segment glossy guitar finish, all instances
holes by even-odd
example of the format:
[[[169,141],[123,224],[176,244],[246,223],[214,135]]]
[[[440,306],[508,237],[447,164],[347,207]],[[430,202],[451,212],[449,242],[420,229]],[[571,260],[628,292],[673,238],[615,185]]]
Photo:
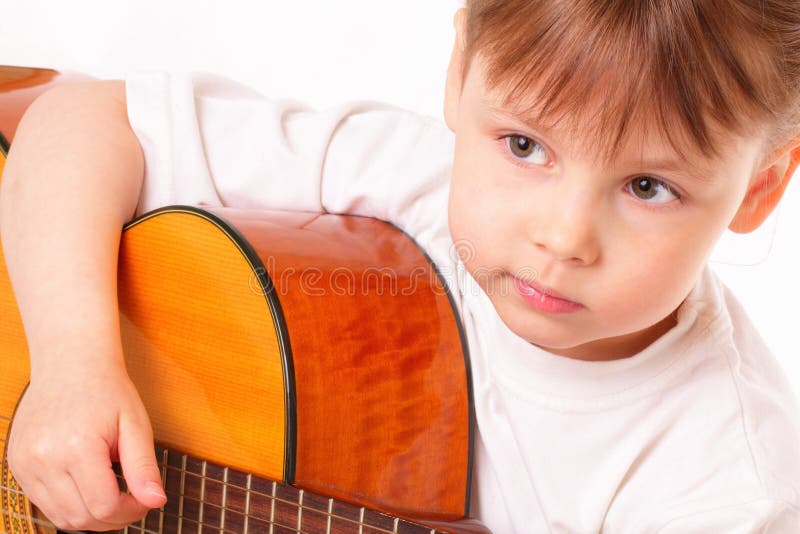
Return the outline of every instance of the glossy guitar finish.
[[[472,521],[444,526],[435,522],[459,519],[467,512],[471,463],[471,414],[466,347],[446,288],[425,255],[410,239],[386,223],[366,218],[292,212],[268,213],[219,208],[208,210],[179,206],[154,211],[128,224],[123,232],[119,260],[120,321],[127,366],[151,416],[169,502],[130,532],[195,532],[203,525],[219,532],[428,532],[432,530],[379,512],[412,518],[451,532],[485,532]],[[0,380],[0,439],[4,449],[14,410],[28,380],[27,344],[0,250],[0,350],[4,361]],[[3,461],[3,525],[7,532],[41,532],[29,502],[19,492]],[[0,107],[6,106],[3,88],[0,84]]]
[[[262,213],[218,208],[213,214],[189,208],[171,208],[131,224],[124,233],[120,254],[120,303],[124,346],[134,353],[126,358],[130,374],[144,397],[160,443],[200,457],[250,471],[259,466],[259,474],[339,498],[363,495],[363,504],[383,509],[424,511],[435,516],[463,515],[467,483],[469,428],[467,382],[461,341],[448,298],[437,281],[416,245],[384,223],[372,219],[301,213]],[[437,480],[424,489],[411,481]]]

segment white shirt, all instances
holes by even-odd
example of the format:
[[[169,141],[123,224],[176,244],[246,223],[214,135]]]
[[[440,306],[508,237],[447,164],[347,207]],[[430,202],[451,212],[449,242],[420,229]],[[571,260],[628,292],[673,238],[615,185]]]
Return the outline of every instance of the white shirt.
[[[586,362],[553,355],[519,338],[500,320],[491,303],[454,255],[447,225],[447,200],[455,137],[440,121],[376,102],[354,102],[319,112],[292,101],[269,101],[249,89],[217,77],[140,73],[127,79],[128,115],[145,153],[145,177],[137,214],[168,204],[223,205],[247,208],[274,208],[357,214],[388,220],[405,230],[427,251],[449,284],[467,334],[471,359],[477,424],[472,513],[496,533],[692,533],[741,532],[800,533],[800,416],[788,382],[738,302],[707,267],[679,311],[677,325],[636,356],[608,362]]]

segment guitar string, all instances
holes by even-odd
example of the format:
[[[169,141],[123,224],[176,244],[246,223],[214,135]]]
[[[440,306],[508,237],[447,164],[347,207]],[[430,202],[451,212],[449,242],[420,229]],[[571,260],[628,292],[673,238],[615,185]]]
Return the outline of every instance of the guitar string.
[[[326,510],[319,509],[312,506],[298,504],[298,503],[287,499],[244,487],[201,474],[190,471],[168,464],[158,464],[167,470],[180,474],[193,477],[199,481],[205,480],[225,486],[229,489],[240,490],[246,494],[257,497],[262,497],[272,501],[300,509],[329,516],[334,519],[339,519],[359,524],[361,522],[345,517],[330,513]],[[187,493],[174,492],[170,492],[177,497],[183,497],[191,502],[199,502],[198,499],[190,497]],[[379,527],[374,527],[364,524],[364,526],[369,526],[383,532],[391,533],[391,531],[384,530]],[[271,482],[281,487],[291,487],[279,482]],[[218,505],[204,501],[206,505],[210,505],[220,509]],[[124,481],[124,477],[115,473],[119,480]],[[257,516],[249,515],[250,518],[261,519]],[[247,515],[233,510],[233,512],[242,515]]]
[[[309,512],[317,513],[330,518],[360,525],[366,526],[384,533],[390,534],[393,532],[379,527],[365,524],[365,523],[310,506],[304,505],[279,497],[228,483],[226,487],[241,490],[253,496],[266,498],[267,500],[281,503],[290,507],[296,508],[300,511],[305,510]],[[223,484],[223,481],[188,471],[166,464],[159,464],[160,466],[178,473],[213,482]],[[220,506],[210,502],[206,502],[179,491],[165,491],[168,495],[172,495],[177,498],[182,498],[187,501],[214,507],[221,510]],[[253,514],[244,514],[230,508],[226,508],[232,512],[253,519],[264,521],[270,520]],[[4,485],[0,485],[0,489],[6,490],[17,494],[24,495],[24,492],[8,487]],[[124,477],[115,473],[115,475],[119,480],[124,481]]]
[[[159,462],[158,465],[168,470],[212,482],[227,486],[228,489],[240,490],[253,496],[258,497],[263,497],[270,500],[308,511],[323,514],[334,519],[340,519],[345,521],[356,522],[356,521],[343,516],[339,516],[317,508],[305,505],[300,505],[290,500],[254,490],[234,484],[228,483],[218,479],[187,471],[177,467]],[[177,497],[183,497],[195,502],[201,502],[200,500],[179,492],[170,492]],[[14,489],[0,484],[0,490],[7,490],[16,493],[23,494],[23,492]],[[124,477],[118,473],[114,473],[117,479],[124,482]],[[256,519],[262,519],[257,516],[249,515],[248,517]],[[203,501],[206,504],[219,508],[219,506]],[[283,483],[277,483],[281,486],[286,487]],[[233,509],[234,513],[238,513]]]
[[[293,506],[299,506],[296,502],[272,495],[235,484],[190,471],[168,464],[158,464],[163,467],[170,471],[186,476],[190,476],[200,480],[204,479],[208,482],[213,482],[222,486],[226,486],[229,489],[240,490],[253,496],[258,497],[262,497]],[[303,509],[323,514],[328,514],[327,511],[319,509],[310,506],[302,505]],[[280,482],[269,481],[281,487],[288,487],[292,488],[294,487]],[[124,477],[116,472],[117,479],[124,481]],[[348,518],[341,517],[343,520]],[[339,517],[334,515],[333,517]]]
[[[53,523],[48,520],[43,520],[17,512],[3,508],[0,512],[3,516],[7,516],[25,521],[29,521],[34,524],[48,528],[52,528],[68,534],[87,534],[83,531],[77,531],[56,527]],[[149,534],[163,534],[159,532],[146,529],[142,531]]]
[[[53,523],[48,520],[44,520],[22,514],[3,508],[0,512],[3,516],[7,516],[32,522],[33,524],[42,526],[48,528],[57,528]],[[87,534],[84,532],[58,528],[59,531],[69,534]],[[155,534],[161,534],[159,533],[152,533]]]
[[[304,510],[321,514],[328,517],[353,523],[391,534],[393,531],[388,531],[378,527],[373,527],[351,519],[311,507],[300,504],[275,496],[260,492],[221,480],[185,470],[171,465],[167,463],[159,462],[158,466],[168,470],[201,479],[201,481],[209,481],[217,483],[229,488],[238,489],[250,494],[252,496],[259,496],[267,498],[271,501],[283,503],[292,507],[297,507],[300,514]],[[221,508],[217,505],[196,499],[186,495],[174,492],[169,492],[177,497],[181,497],[190,501]],[[230,510],[233,512],[243,516],[258,520],[265,520],[256,516],[249,514],[240,514],[234,510]],[[0,488],[13,492],[21,494],[23,493],[0,484]],[[11,421],[11,418],[0,415],[0,420]],[[125,481],[122,475],[115,473],[116,477],[120,480]],[[162,454],[170,451],[167,449],[163,449]],[[5,439],[0,438],[0,441],[5,442]]]
[[[6,515],[27,520],[40,525],[51,528],[57,528],[53,523],[47,520],[43,520],[6,509],[1,509],[2,515]],[[201,527],[207,527],[221,534],[241,534],[236,531],[231,531],[219,526],[214,526],[208,523],[183,517],[183,521],[193,523]],[[163,534],[163,524],[158,531],[141,526],[141,523],[146,522],[146,518],[117,530],[122,531],[126,528],[131,529],[135,529],[141,532],[151,534]],[[371,530],[391,534],[397,534],[397,529],[399,525],[396,524],[395,529],[391,531],[379,527],[368,525],[362,522],[357,523],[353,520],[341,518],[359,527],[359,533],[365,527]],[[268,523],[273,526],[292,531],[296,534],[313,534],[293,526],[289,526],[273,520],[264,520],[263,522]],[[182,517],[174,513],[162,509],[158,510],[166,516],[172,517],[177,519]],[[63,532],[70,534],[87,534],[83,531],[75,531],[64,529],[57,529]],[[429,534],[441,534],[441,532],[432,527]]]
[[[284,497],[280,497],[241,486],[229,482],[225,482],[209,476],[189,471],[168,464],[160,465],[170,471],[187,476],[193,477],[199,481],[204,479],[208,482],[213,482],[234,490],[240,490],[253,496],[258,497],[262,497],[291,505],[298,505]],[[305,508],[313,512],[325,513],[324,511],[312,507],[306,506]],[[279,482],[273,482],[281,487],[293,487]],[[124,481],[124,477],[116,472],[115,474],[119,480]]]
[[[182,517],[184,523],[191,523],[197,526],[210,529],[221,534],[241,534],[234,531],[229,530],[204,522],[195,520],[187,517]],[[38,524],[53,528],[58,528],[51,522],[47,520],[41,520],[12,511],[3,508],[3,515],[15,516],[17,518],[30,519]],[[122,531],[126,528],[133,529],[152,534],[162,534],[164,530],[153,530],[141,526],[141,522],[147,519],[143,519],[142,521],[138,521],[117,530]],[[271,521],[270,525],[284,529],[288,529],[298,534],[312,534],[303,530],[299,530],[295,527],[285,525],[276,521]],[[181,517],[177,514],[164,510],[160,510],[164,515],[177,519]],[[83,531],[79,531],[75,534],[87,534]],[[67,532],[74,532],[68,530],[58,529]],[[372,530],[373,527],[366,526]]]
[[[237,489],[256,497],[263,497],[267,499],[271,502],[281,503],[293,508],[297,508],[299,513],[306,511],[321,514],[327,517],[369,527],[379,531],[391,534],[393,531],[385,530],[380,527],[368,525],[364,522],[338,515],[330,512],[272,495],[245,488],[237,485],[224,482],[210,477],[171,466],[167,464],[163,466],[176,472],[195,477],[195,478],[218,483],[229,489]],[[171,491],[167,493],[191,502],[200,502],[202,501],[185,493]],[[259,520],[265,520],[253,514],[245,514],[229,508],[225,508],[236,514]],[[211,506],[221,510],[224,508],[219,505],[203,500],[204,506]],[[117,478],[124,481],[124,479],[121,475],[117,474]],[[280,486],[284,486],[283,484],[276,482],[272,483]]]
[[[273,500],[283,503],[292,507],[321,514],[326,518],[330,517],[332,519],[350,523],[356,526],[366,527],[381,533],[389,534],[393,534],[394,530],[387,530],[381,527],[368,524],[361,520],[357,520],[349,518],[313,508],[305,507],[293,502],[267,496]],[[209,506],[221,511],[220,506],[213,503],[200,501],[199,499],[172,491],[164,491],[168,496],[172,496],[178,498],[182,498],[186,501],[197,503],[203,502],[204,506]],[[210,526],[210,524],[189,518],[185,515],[177,514],[162,507],[158,510],[163,511],[165,515],[169,515],[177,518],[182,517],[184,521],[188,521],[200,524],[204,526]],[[272,521],[268,518],[250,514],[245,514],[229,508],[228,511],[240,516],[268,523]],[[0,489],[5,489],[12,493],[20,495],[25,495],[22,491],[0,485]],[[273,520],[272,523],[283,528],[294,528],[281,525]],[[218,527],[210,527],[218,530]]]
[[[56,528],[64,532],[78,534],[87,534],[82,531],[74,531],[57,528],[53,523],[48,520],[43,520],[32,517],[10,510],[3,508],[2,515],[30,521],[49,528]],[[183,517],[183,522],[193,524],[204,529],[209,529],[220,534],[240,534],[242,533],[221,528],[216,525]],[[116,531],[124,531],[125,528],[134,529],[149,534],[163,534],[164,530],[153,530],[141,526],[142,521],[137,521]],[[313,534],[312,532],[300,529],[295,526],[289,526],[273,520],[274,521],[264,521],[272,526],[289,530],[297,534]],[[176,514],[165,510],[160,510],[167,516],[177,519],[182,517]],[[368,525],[356,525],[356,526],[369,528],[371,530],[380,530]],[[391,533],[392,531],[381,530],[383,532],[387,532]]]
[[[388,534],[393,534],[396,530],[387,530],[383,528],[352,519],[327,513],[319,512],[326,518],[330,518],[348,523],[355,527],[365,527],[377,532]],[[223,529],[218,526],[212,526],[209,522],[195,520],[183,515],[172,512],[163,508],[157,510],[168,516],[176,518],[182,518],[184,522],[189,522],[215,529],[221,532],[228,532],[237,533]],[[272,519],[249,515],[249,518],[283,528],[296,528],[284,525]],[[232,510],[232,512],[243,517],[246,515]],[[210,503],[205,503],[218,509],[219,507]],[[188,498],[189,501],[200,502],[195,499]],[[171,495],[178,496],[173,492],[166,492]],[[9,490],[16,493],[23,493],[13,490]],[[14,512],[8,511],[8,513],[16,513]],[[135,523],[129,526],[135,526]]]

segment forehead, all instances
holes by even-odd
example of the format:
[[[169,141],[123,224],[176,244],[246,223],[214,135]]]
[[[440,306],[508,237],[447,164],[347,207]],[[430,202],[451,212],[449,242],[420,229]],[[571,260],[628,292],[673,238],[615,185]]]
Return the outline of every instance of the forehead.
[[[529,91],[515,97],[505,85],[489,86],[484,59],[476,54],[469,68],[461,96],[468,100],[471,108],[485,116],[515,125],[532,133],[543,135],[560,146],[585,156],[591,154],[597,162],[607,164],[620,161],[659,160],[681,162],[700,176],[709,176],[744,146],[751,148],[756,145],[760,151],[763,146],[762,136],[737,136],[716,127],[714,132],[717,149],[715,154],[706,154],[696,145],[687,131],[675,120],[668,131],[655,112],[644,107],[618,119],[627,121],[623,136],[611,135],[610,130],[619,130],[619,124],[610,124],[599,117],[609,117],[607,102],[597,95],[575,106],[564,106],[554,111],[542,108],[536,83],[529,84]]]

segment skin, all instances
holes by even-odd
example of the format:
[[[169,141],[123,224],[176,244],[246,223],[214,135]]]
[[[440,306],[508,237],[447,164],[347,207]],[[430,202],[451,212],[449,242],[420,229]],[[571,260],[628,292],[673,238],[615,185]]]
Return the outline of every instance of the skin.
[[[597,359],[621,357],[635,353],[673,325],[672,313],[690,289],[714,241],[728,224],[737,231],[749,231],[760,225],[778,201],[789,178],[788,146],[764,158],[762,143],[754,139],[729,139],[727,156],[709,166],[718,175],[712,186],[686,183],[685,201],[672,210],[647,210],[640,200],[624,192],[625,183],[649,170],[639,155],[673,157],[661,141],[642,134],[643,144],[626,146],[616,161],[604,166],[578,143],[567,143],[560,132],[537,132],[516,120],[488,116],[479,63],[461,87],[464,11],[456,14],[457,37],[448,73],[444,116],[457,138],[449,219],[454,240],[470,244],[469,271],[482,283],[503,320],[516,334],[559,355]],[[126,374],[120,340],[116,294],[116,263],[121,226],[134,215],[145,169],[140,146],[127,121],[124,83],[102,82],[55,88],[35,101],[19,125],[0,188],[0,232],[9,274],[24,324],[31,358],[31,383],[16,413],[8,447],[8,463],[26,494],[60,529],[107,530],[128,524],[166,502],[154,453],[151,426],[139,396]],[[531,309],[514,294],[495,291],[488,283],[528,268],[536,271],[537,278],[586,308],[569,316],[550,316]],[[530,135],[546,143],[551,165],[516,166],[498,138],[513,133]],[[119,493],[110,461],[119,460],[132,495]]]
[[[122,225],[134,215],[144,171],[141,149],[128,123],[123,82],[99,82],[57,87],[35,100],[21,121],[0,183],[0,230],[7,267],[24,324],[31,361],[31,382],[16,412],[7,450],[8,463],[22,489],[50,520],[63,529],[110,530],[144,517],[145,512],[166,502],[155,457],[150,423],[140,398],[126,373],[120,337],[116,296],[116,260]],[[119,460],[132,495],[120,493],[110,461]]]
[[[736,137],[722,134],[721,156],[708,160],[688,146],[689,161],[679,156],[653,125],[639,123],[613,159],[605,162],[601,153],[563,128],[548,129],[535,117],[522,119],[502,105],[502,94],[485,87],[485,63],[481,55],[474,57],[462,86],[464,9],[455,15],[456,39],[448,75],[445,108],[446,123],[457,134],[449,209],[449,224],[454,242],[462,244],[464,266],[487,294],[504,323],[518,336],[554,354],[585,360],[608,360],[633,356],[675,325],[675,312],[694,285],[716,241],[729,225],[748,232],[758,226],[777,202],[789,178],[789,152],[783,149],[777,157],[766,153],[764,136]],[[514,276],[539,284],[583,306],[575,312],[557,314],[540,310],[526,303],[512,282]]]

